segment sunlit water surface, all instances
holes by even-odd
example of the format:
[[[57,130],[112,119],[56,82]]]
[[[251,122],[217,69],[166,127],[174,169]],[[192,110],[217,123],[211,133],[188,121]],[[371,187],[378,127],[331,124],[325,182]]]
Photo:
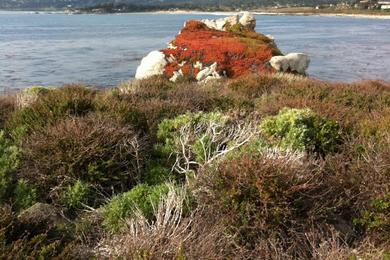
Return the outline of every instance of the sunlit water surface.
[[[136,68],[143,56],[152,50],[164,48],[168,42],[174,38],[186,20],[191,19],[216,18],[212,15],[188,14],[164,14],[82,15],[48,14],[39,14],[12,12],[0,12],[0,90],[20,88],[33,85],[61,85],[65,83],[82,82],[99,86],[112,86],[134,77]],[[278,46],[284,53],[293,52],[304,52],[310,55],[311,59],[309,74],[314,77],[327,80],[340,80],[347,81],[376,78],[390,80],[390,20],[342,17],[294,16],[257,16],[257,31],[274,36]]]

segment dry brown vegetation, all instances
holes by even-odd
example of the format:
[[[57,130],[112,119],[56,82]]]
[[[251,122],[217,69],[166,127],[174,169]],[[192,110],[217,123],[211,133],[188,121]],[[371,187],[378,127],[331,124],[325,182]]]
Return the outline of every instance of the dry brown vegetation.
[[[231,80],[221,80],[202,85],[191,82],[173,83],[159,77],[125,83],[111,90],[95,90],[75,85],[49,90],[27,107],[15,108],[15,96],[0,97],[0,129],[5,132],[0,141],[0,184],[12,192],[1,198],[0,231],[0,258],[19,257],[68,258],[89,257],[140,259],[387,259],[390,249],[390,83],[382,81],[366,81],[351,83],[330,83],[296,76],[276,75],[252,76]],[[157,136],[167,118],[164,124],[187,124],[180,115],[192,116],[199,112],[212,117],[228,116],[233,122],[262,123],[266,117],[277,115],[284,107],[310,110],[328,120],[334,120],[340,127],[340,141],[337,148],[318,154],[309,149],[303,151],[285,150],[268,142],[261,131],[254,131],[252,138],[217,160],[201,164],[181,173],[174,168],[175,155],[187,155],[188,151],[172,152],[164,148],[175,149],[173,132],[166,131],[164,138]],[[174,186],[185,187],[189,197],[161,195],[158,190],[152,196],[161,196],[160,204],[155,205],[152,218],[147,219],[139,207],[117,204],[107,207],[115,195],[133,190],[140,185],[148,187],[167,182]],[[23,209],[36,202],[47,203],[60,212],[56,224],[34,230],[22,224],[19,216]],[[196,133],[188,141],[187,149],[216,149],[209,140],[219,131],[213,128],[212,135],[206,135],[194,122],[191,129]],[[106,230],[102,224],[108,209],[111,216],[126,222],[125,228],[116,233]],[[225,140],[218,150],[228,149],[230,140]],[[145,196],[142,192],[130,195],[136,198]],[[66,205],[79,205],[76,209]]]

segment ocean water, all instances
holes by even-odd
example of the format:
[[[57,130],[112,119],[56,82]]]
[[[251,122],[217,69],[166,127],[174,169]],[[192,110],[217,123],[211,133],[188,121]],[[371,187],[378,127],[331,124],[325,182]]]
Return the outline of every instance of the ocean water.
[[[142,14],[76,15],[54,14],[38,14],[14,12],[0,12],[0,90],[22,88],[33,85],[58,86],[66,83],[81,82],[101,87],[112,86],[134,77],[135,71],[142,57],[152,50],[164,48],[168,42],[174,38],[186,20],[193,19],[215,18],[215,15],[206,14]],[[311,56],[311,64],[308,71],[313,78],[338,81],[350,81],[362,79],[379,79],[390,80],[390,20],[344,17],[294,16],[257,16],[257,32],[273,35],[279,48],[285,53],[292,52],[305,52]]]

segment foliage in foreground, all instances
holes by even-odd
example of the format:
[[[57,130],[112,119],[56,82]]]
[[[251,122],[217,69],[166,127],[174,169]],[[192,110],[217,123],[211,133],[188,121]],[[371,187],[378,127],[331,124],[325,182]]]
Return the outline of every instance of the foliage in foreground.
[[[390,209],[389,205],[390,175],[390,85],[385,82],[330,83],[292,76],[264,75],[231,80],[223,80],[202,85],[186,82],[175,84],[160,78],[125,83],[112,90],[96,90],[76,85],[32,91],[33,97],[21,105],[15,96],[0,97],[0,194],[0,258],[123,258],[154,259],[158,258],[219,259],[223,258],[302,259],[385,259],[389,253]]]
[[[104,220],[103,225],[109,230],[115,232],[119,231],[121,227],[125,226],[124,220],[128,217],[136,214],[136,212],[140,212],[147,219],[151,219],[153,215],[153,208],[158,207],[158,203],[160,202],[161,198],[167,194],[169,190],[169,186],[165,184],[150,186],[143,184],[139,184],[133,188],[129,191],[112,198],[110,202],[106,205],[103,210]]]
[[[277,116],[266,118],[261,124],[261,128],[264,134],[274,139],[278,146],[284,149],[288,149],[306,151],[324,155],[330,152],[336,151],[338,146],[341,142],[341,133],[339,125],[335,121],[329,120],[320,116],[309,109],[293,109],[283,108]]]

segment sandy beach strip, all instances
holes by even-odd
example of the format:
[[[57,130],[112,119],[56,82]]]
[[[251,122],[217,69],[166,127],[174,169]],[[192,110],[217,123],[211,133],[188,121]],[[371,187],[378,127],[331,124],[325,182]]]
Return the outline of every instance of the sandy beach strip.
[[[390,19],[390,14],[388,15],[354,14],[332,13],[307,13],[299,12],[295,13],[277,12],[249,11],[256,15],[260,15],[283,16],[314,16],[337,17],[344,17],[361,18],[380,19],[384,19],[386,20]],[[225,16],[234,15],[245,11],[230,12],[230,11],[225,12],[221,11],[217,12],[197,11],[176,10],[174,11],[158,11],[152,13],[161,14],[185,14],[204,15],[208,15]]]

